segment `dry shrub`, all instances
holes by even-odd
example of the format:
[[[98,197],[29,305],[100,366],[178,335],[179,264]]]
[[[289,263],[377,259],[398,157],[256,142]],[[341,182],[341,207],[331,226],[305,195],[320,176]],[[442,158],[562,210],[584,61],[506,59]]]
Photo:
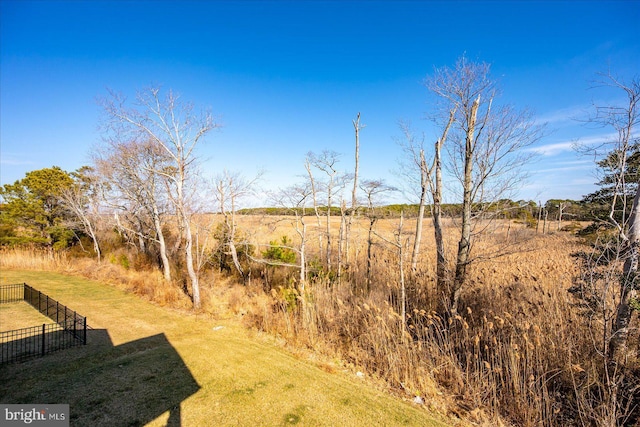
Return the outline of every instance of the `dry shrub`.
[[[8,248],[0,250],[0,268],[51,271],[67,268],[70,264],[69,258],[65,252],[55,251],[51,249],[27,248]]]
[[[294,311],[283,309],[285,302],[281,293],[272,292],[272,305],[253,306],[249,314],[252,326],[283,336],[290,342],[309,347],[332,357],[340,358],[371,375],[384,379],[390,388],[410,397],[419,395],[439,409],[444,409],[477,423],[491,425],[507,424],[521,426],[606,425],[606,403],[601,385],[603,371],[602,360],[597,351],[597,333],[575,307],[575,300],[567,291],[578,273],[576,262],[571,256],[579,247],[577,240],[565,234],[537,236],[524,229],[510,228],[503,232],[497,231],[476,243],[476,253],[486,253],[499,247],[501,257],[480,260],[470,268],[468,281],[460,300],[461,314],[446,321],[436,315],[434,248],[427,240],[420,271],[406,282],[407,302],[407,317],[404,329],[402,319],[397,256],[391,248],[376,245],[371,292],[364,297],[357,283],[364,283],[365,250],[360,249],[360,258],[351,264],[348,278],[341,283],[320,278],[309,284]],[[453,235],[446,244],[453,256],[455,240]],[[586,407],[599,409],[590,415],[585,412]],[[634,398],[627,396],[627,404]]]

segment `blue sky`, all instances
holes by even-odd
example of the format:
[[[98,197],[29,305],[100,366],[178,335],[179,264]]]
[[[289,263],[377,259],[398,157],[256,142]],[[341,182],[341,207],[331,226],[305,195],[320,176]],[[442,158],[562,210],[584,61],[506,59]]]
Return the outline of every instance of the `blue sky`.
[[[549,135],[538,143],[539,161],[530,167],[531,177],[518,196],[523,199],[578,198],[595,189],[593,159],[578,156],[571,148],[571,142],[598,143],[609,131],[585,126],[576,119],[584,118],[594,102],[614,102],[617,94],[589,88],[596,73],[609,70],[625,79],[640,72],[640,1],[510,1],[353,1],[260,2],[256,1],[113,1],[69,2],[0,0],[0,184],[13,183],[28,171],[56,165],[70,172],[89,162],[90,149],[100,142],[98,97],[105,96],[109,87],[133,98],[136,90],[157,84],[172,89],[199,106],[210,107],[224,127],[212,134],[201,148],[204,173],[212,175],[226,168],[251,177],[264,168],[264,188],[282,187],[299,181],[306,152],[328,149],[343,153],[340,165],[346,172],[353,168],[353,120],[359,111],[366,127],[361,133],[361,177],[401,184],[392,172],[402,154],[393,139],[402,136],[397,121],[406,120],[432,140],[437,132],[426,118],[434,106],[421,82],[437,67],[452,66],[460,55],[492,64],[492,75],[500,80],[503,101],[534,110],[539,120],[548,122]]]

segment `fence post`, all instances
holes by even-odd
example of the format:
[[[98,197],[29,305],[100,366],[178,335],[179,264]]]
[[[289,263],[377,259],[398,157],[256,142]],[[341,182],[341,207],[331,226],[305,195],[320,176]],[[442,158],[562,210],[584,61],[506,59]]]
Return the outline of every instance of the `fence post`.
[[[45,330],[46,324],[43,324],[42,327],[42,348],[41,355],[44,356],[45,354]]]
[[[83,336],[83,345],[86,345],[87,341],[87,325],[86,316],[84,319]]]

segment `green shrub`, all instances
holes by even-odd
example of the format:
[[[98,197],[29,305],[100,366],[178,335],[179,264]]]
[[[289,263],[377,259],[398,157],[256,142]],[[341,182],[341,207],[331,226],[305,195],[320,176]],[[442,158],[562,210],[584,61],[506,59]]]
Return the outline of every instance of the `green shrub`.
[[[270,246],[267,250],[262,253],[263,257],[266,259],[288,264],[294,264],[296,261],[296,254],[294,250],[290,248],[291,242],[286,235],[281,237],[281,242],[273,241],[269,242]]]
[[[52,241],[52,245],[53,249],[57,250],[64,249],[70,247],[76,238],[75,233],[71,230],[67,228],[60,226],[54,226],[47,229]]]
[[[217,265],[221,271],[231,272],[236,270],[233,264],[232,256],[229,253],[229,249],[228,244],[230,236],[230,229],[225,223],[219,223],[214,233],[214,237],[218,243],[216,248],[212,251],[210,256],[212,264]],[[234,243],[239,261],[246,272],[250,267],[249,261],[255,252],[255,247],[247,243],[246,235],[240,230],[236,228]]]
[[[292,312],[296,310],[298,306],[299,294],[295,287],[286,287],[278,286],[278,298],[286,309],[287,312]]]

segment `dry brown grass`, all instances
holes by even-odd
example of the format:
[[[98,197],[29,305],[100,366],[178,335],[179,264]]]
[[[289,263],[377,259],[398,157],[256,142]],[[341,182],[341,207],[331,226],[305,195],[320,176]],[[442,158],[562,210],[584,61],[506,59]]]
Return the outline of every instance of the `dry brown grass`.
[[[2,255],[0,258],[0,269],[14,268],[18,269],[37,270],[52,271],[66,268],[71,264],[65,252],[58,252],[50,250],[15,248],[11,249],[2,249]]]
[[[302,345],[352,364],[358,369],[381,378],[398,393],[425,397],[438,408],[487,425],[508,424],[522,426],[545,425],[598,425],[622,423],[609,413],[623,414],[624,410],[606,406],[621,404],[598,395],[605,394],[603,358],[598,353],[600,332],[580,311],[568,291],[579,271],[572,253],[582,248],[577,239],[567,234],[538,235],[515,224],[501,223],[477,242],[474,252],[479,258],[469,271],[469,279],[461,298],[462,313],[447,324],[435,315],[435,253],[432,230],[427,227],[419,270],[407,283],[407,331],[402,328],[397,252],[378,238],[374,251],[374,283],[368,296],[360,294],[358,283],[364,283],[363,224],[358,225],[353,256],[358,255],[341,283],[321,277],[308,285],[305,296],[294,295],[301,303],[292,308],[286,282],[272,290],[273,303],[253,307],[248,320],[254,326],[282,336],[296,345]],[[378,232],[391,237],[398,221],[386,220],[378,223]],[[457,235],[455,229],[450,229],[446,243],[452,259]],[[413,230],[413,224],[406,222],[407,236]],[[625,406],[635,398],[627,393]],[[483,258],[483,253],[501,256]],[[408,238],[406,254],[411,242]]]
[[[445,322],[436,315],[434,230],[426,225],[418,272],[407,277],[406,326],[402,322],[397,250],[378,238],[373,249],[373,282],[369,293],[364,293],[367,220],[361,218],[353,228],[350,261],[341,280],[325,271],[316,271],[303,296],[295,288],[296,271],[254,264],[251,284],[241,286],[236,278],[209,271],[203,277],[203,312],[215,317],[240,316],[248,326],[276,335],[291,348],[307,348],[335,364],[363,373],[391,391],[409,398],[420,396],[435,410],[459,416],[478,425],[556,426],[563,425],[613,425],[620,420],[611,417],[612,406],[633,403],[633,396],[614,402],[605,395],[602,360],[597,325],[585,317],[568,291],[579,271],[572,253],[582,248],[577,239],[565,233],[541,235],[514,223],[498,223],[476,242],[473,253],[479,257],[469,270],[469,279],[460,300],[461,314]],[[135,272],[107,262],[100,265],[88,260],[69,262],[62,256],[45,254],[40,260],[36,254],[14,252],[8,257],[0,257],[0,268],[56,269],[118,284],[157,303],[185,309],[190,303],[178,286],[164,283],[158,272]],[[254,245],[264,245],[285,235],[298,242],[290,218],[240,216],[239,227]],[[310,260],[321,266],[323,257],[317,246],[325,226],[316,227],[316,217],[307,217]],[[376,226],[377,232],[391,239],[397,228],[397,220],[379,220]],[[449,221],[446,245],[452,259],[458,234],[454,223]],[[407,220],[404,227],[405,254],[409,254],[415,221]],[[260,276],[270,268],[271,280],[267,285]],[[337,237],[339,218],[333,218],[332,227]]]

